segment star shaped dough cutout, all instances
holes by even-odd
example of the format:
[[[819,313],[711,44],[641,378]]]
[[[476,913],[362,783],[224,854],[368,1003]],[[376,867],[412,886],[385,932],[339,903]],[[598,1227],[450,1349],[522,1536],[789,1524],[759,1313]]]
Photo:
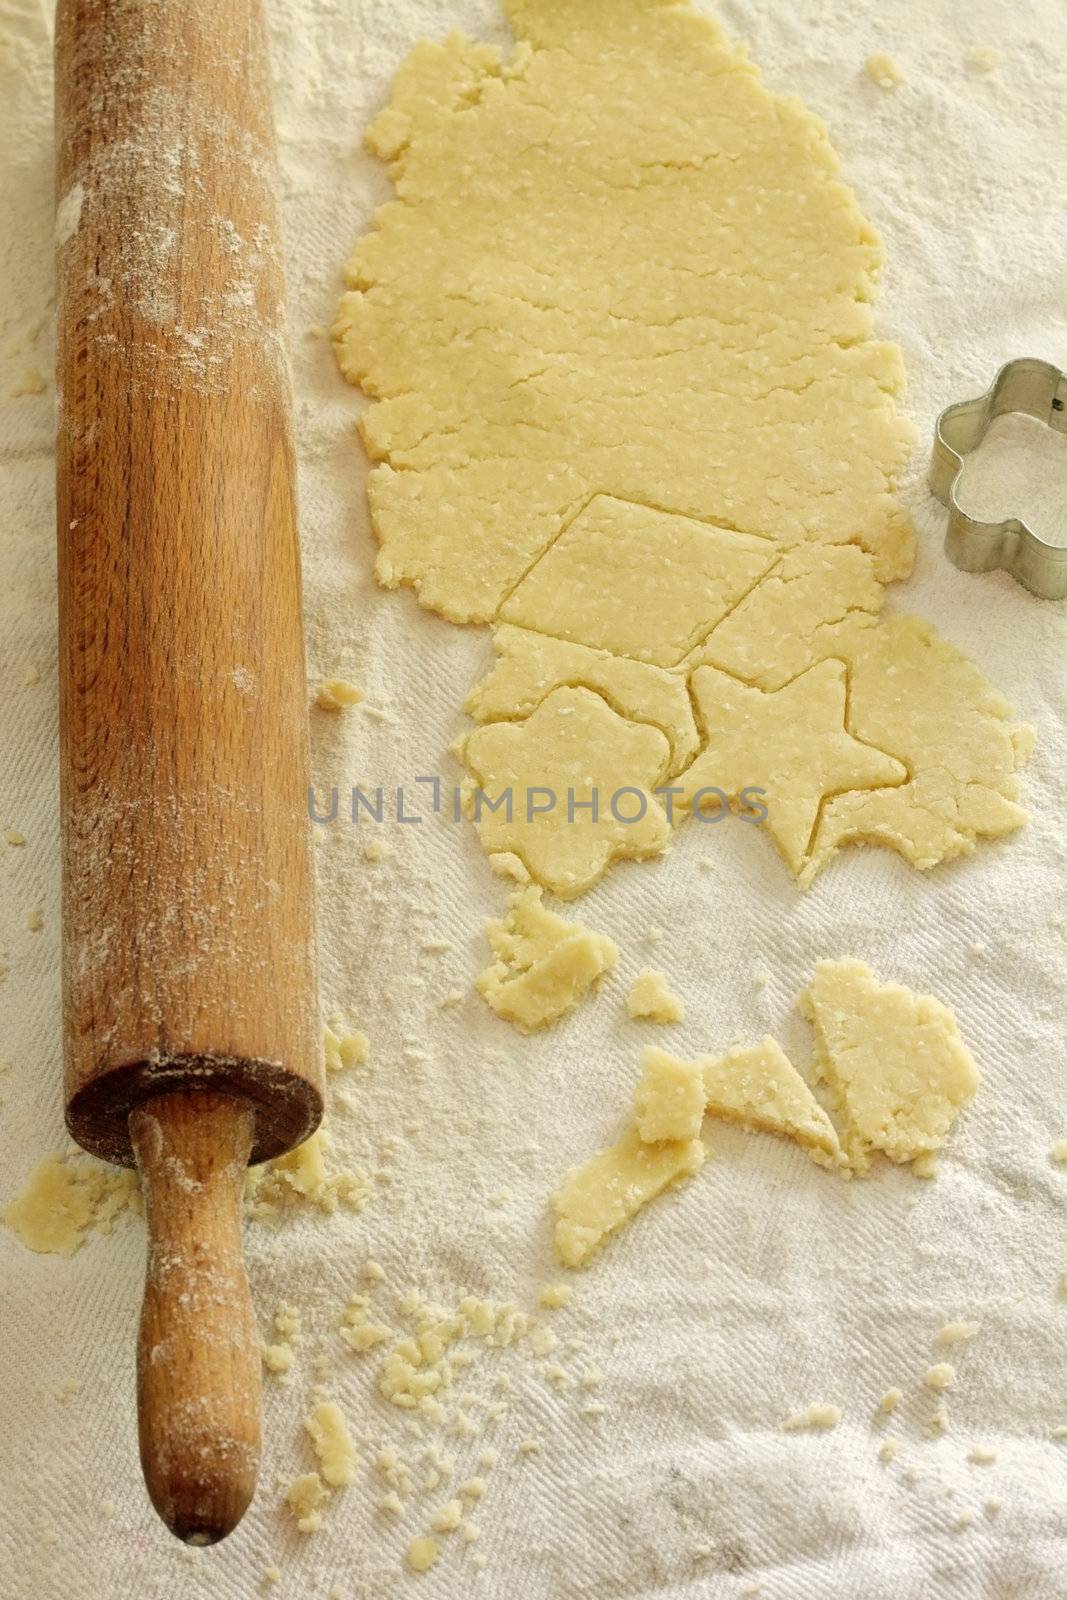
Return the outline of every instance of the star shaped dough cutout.
[[[511,852],[520,858],[537,881],[563,899],[576,897],[595,884],[615,857],[644,858],[662,852],[672,832],[665,810],[652,792],[668,769],[672,750],[661,730],[625,720],[594,692],[580,687],[560,687],[551,692],[524,722],[496,723],[476,729],[465,741],[464,760],[479,789],[470,796],[470,809],[486,852]],[[596,814],[589,808],[595,796]],[[510,813],[505,799],[510,790]]]
[[[697,709],[707,740],[707,748],[679,780],[683,788],[681,804],[690,807],[702,788],[722,790],[732,802],[746,789],[761,789],[768,814],[764,824],[794,875],[801,874],[825,798],[854,791],[904,784],[909,774],[894,757],[853,737],[846,727],[847,675],[844,662],[828,658],[770,694],[710,667],[699,668],[691,678]]]

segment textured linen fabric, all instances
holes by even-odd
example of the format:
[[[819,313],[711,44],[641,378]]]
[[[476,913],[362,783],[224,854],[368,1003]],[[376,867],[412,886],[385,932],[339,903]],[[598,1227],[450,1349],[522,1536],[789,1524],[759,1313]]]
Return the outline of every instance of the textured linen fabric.
[[[1067,1597],[1067,1447],[1049,1436],[1067,1417],[1064,1359],[1067,1175],[1047,1154],[1067,1132],[1067,852],[1064,829],[1067,608],[1039,603],[1002,575],[962,576],[942,556],[943,513],[923,486],[932,421],[943,404],[983,389],[1004,359],[1027,353],[1067,366],[1064,188],[1067,52],[1061,0],[884,0],[728,1],[718,11],[777,88],[795,91],[826,120],[863,209],[887,239],[878,328],[903,346],[921,441],[905,496],[921,531],[915,578],[890,591],[890,607],[927,616],[1008,695],[1039,736],[1023,785],[1033,821],[1023,833],[924,877],[882,850],[849,850],[803,895],[756,828],[688,824],[662,861],[617,867],[574,911],[622,946],[620,967],[573,1018],[529,1041],[493,1017],[469,986],[488,955],[481,928],[504,898],[469,828],[441,817],[386,833],[395,855],[368,863],[366,824],[319,829],[323,1006],[370,1034],[372,1064],[345,1084],[332,1120],[336,1160],[388,1172],[362,1213],[302,1214],[248,1227],[248,1262],[265,1336],[280,1301],[299,1306],[305,1329],[289,1379],[265,1378],[265,1453],[260,1495],[238,1532],[217,1550],[186,1552],[161,1528],[140,1486],[132,1401],[144,1228],[130,1217],[67,1260],[31,1254],[0,1229],[0,1592],[14,1600],[245,1600],[276,1565],[278,1600],[423,1594],[429,1600],[717,1600],[758,1591],[769,1600]],[[377,1354],[356,1358],[337,1341],[336,1318],[369,1256],[385,1268],[374,1315],[400,1328],[397,1300],[412,1286],[452,1306],[466,1290],[535,1309],[538,1286],[554,1278],[547,1199],[562,1172],[612,1138],[626,1116],[643,1042],[694,1054],[773,1032],[804,1061],[811,1041],[793,1002],[819,957],[848,955],[953,1005],[984,1080],[931,1183],[886,1166],[846,1185],[786,1143],[709,1123],[706,1169],[680,1192],[655,1203],[579,1277],[569,1306],[551,1314],[571,1386],[558,1391],[540,1361],[518,1351],[486,1352],[465,1377],[474,1417],[504,1393],[510,1409],[477,1440],[414,1435],[376,1389]],[[460,776],[446,749],[465,724],[459,706],[491,656],[487,631],[455,629],[373,584],[361,453],[352,428],[362,400],[340,381],[327,338],[345,258],[389,186],[358,141],[412,42],[453,28],[506,39],[496,0],[275,0],[271,12],[285,204],[311,676],[351,676],[382,713],[311,714],[317,782],[392,787],[420,775]],[[51,371],[50,15],[40,0],[0,0],[0,827],[18,827],[29,843],[0,851],[0,1056],[0,1201],[18,1193],[41,1156],[64,1143],[61,1115],[51,390],[14,396],[28,368]],[[392,1443],[413,1461],[434,1446],[457,1454],[457,1481],[493,1446],[476,1546],[446,1536],[434,1570],[416,1578],[403,1556],[450,1488],[413,1494],[402,1518],[383,1515],[375,1449]],[[315,1464],[301,1422],[317,1379],[342,1405],[365,1460],[358,1483],[332,1498],[319,1534],[299,1535],[281,1500],[285,1483]],[[663,1031],[624,1020],[628,983],[646,965],[662,966],[688,1005],[683,1025]],[[937,1399],[920,1380],[937,1358],[957,1364],[945,1434],[926,1429]],[[831,1432],[782,1432],[787,1416],[821,1401],[842,1409]],[[861,70],[873,51],[892,53],[905,82],[882,91]],[[977,1320],[977,1338],[951,1352],[932,1343],[949,1317]],[[987,77],[965,63],[969,46],[996,45],[1004,59]],[[892,1385],[905,1391],[898,1413],[878,1423],[877,1400]],[[967,1461],[975,1444],[997,1451],[989,1466]],[[901,1441],[894,1462],[878,1459],[887,1433]]]

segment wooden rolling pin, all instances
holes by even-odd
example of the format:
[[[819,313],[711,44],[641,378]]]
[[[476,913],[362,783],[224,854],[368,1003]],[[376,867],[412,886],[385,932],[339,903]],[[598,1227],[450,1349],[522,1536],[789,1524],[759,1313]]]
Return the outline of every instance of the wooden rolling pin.
[[[169,1528],[191,1543],[218,1541],[237,1524],[254,1491],[259,1451],[259,1345],[241,1253],[243,1168],[289,1149],[312,1133],[323,1111],[307,799],[306,700],[288,369],[268,65],[260,0],[60,0],[56,22],[58,513],[66,1098],[68,1128],[89,1152],[140,1169],[150,1239],[138,1359],[139,1446],[150,1497]]]

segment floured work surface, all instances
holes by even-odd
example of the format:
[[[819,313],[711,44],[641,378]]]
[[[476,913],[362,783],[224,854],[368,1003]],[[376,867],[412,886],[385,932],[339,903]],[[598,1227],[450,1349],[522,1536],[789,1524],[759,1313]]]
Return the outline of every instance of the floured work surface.
[[[136,1457],[131,1354],[144,1260],[141,1223],[123,1213],[68,1258],[34,1254],[0,1228],[0,1274],[9,1306],[0,1397],[5,1594],[173,1600],[234,1594],[477,1597],[692,1595],[858,1593],[881,1600],[1026,1589],[1043,1600],[1062,1586],[1061,1327],[1063,1124],[1064,941],[1059,796],[1066,782],[1063,616],[997,579],[964,578],[940,560],[944,513],[925,496],[920,447],[901,488],[919,533],[920,560],[888,605],[929,620],[1040,733],[1026,782],[1027,828],[926,875],[888,850],[849,850],[801,897],[769,834],[735,819],[684,822],[665,855],[616,865],[563,916],[618,944],[620,960],[550,1029],[522,1037],[472,989],[509,890],[450,811],[415,826],[338,822],[317,827],[325,1013],[371,1041],[330,1077],[329,1145],[260,1187],[246,1245],[268,1364],[263,1489],[238,1537],[213,1551],[182,1554],[145,1503]],[[465,729],[457,710],[476,684],[480,725],[525,720],[555,687],[587,689],[625,723],[659,731],[674,775],[702,752],[688,682],[707,669],[773,696],[824,658],[774,621],[784,683],[723,614],[714,654],[682,671],[630,656],[623,609],[591,645],[532,631],[520,620],[462,630],[377,587],[352,424],[360,397],[340,381],[326,331],[337,307],[336,267],[391,195],[379,162],[355,151],[417,39],[461,31],[511,48],[496,0],[345,0],[338,6],[278,0],[271,13],[289,257],[311,681],[357,684],[362,703],[311,715],[317,789],[405,785],[411,811],[419,775],[458,776],[441,752]],[[879,326],[908,358],[907,412],[924,442],[946,400],[982,390],[1008,351],[1031,350],[1065,366],[1055,274],[1018,272],[1020,213],[1035,260],[1063,260],[1060,16],[1054,1],[936,8],[889,0],[873,13],[789,9],[733,0],[723,18],[780,93],[794,90],[828,121],[858,208],[886,239]],[[0,918],[1,1200],[22,1192],[40,1159],[60,1146],[54,800],[53,402],[47,304],[52,238],[49,39],[36,0],[15,0],[0,12],[0,131],[12,159],[0,196],[0,559],[4,693],[0,697]],[[554,1261],[548,1197],[565,1171],[616,1140],[646,1044],[683,1060],[772,1037],[802,1065],[809,1026],[792,1009],[821,957],[842,954],[952,1005],[984,1080],[927,1184],[889,1163],[847,1185],[792,1141],[717,1122],[704,1170],[647,1209],[576,1276]],[[857,571],[831,660],[858,660],[882,584],[866,545],[814,541]],[[653,968],[686,1000],[680,1024],[629,1020],[626,995]],[[341,1409],[359,1465],[346,1486],[305,1423]],[[696,384],[643,452],[650,472],[706,397]],[[662,498],[662,515],[744,523],[721,506]],[[866,58],[889,49],[905,80],[889,93],[864,76]],[[850,737],[907,766],[906,750],[850,721]],[[300,1532],[285,1493],[303,1478],[302,1500],[319,1531]],[[998,68],[978,75],[966,60],[976,42],[999,49]],[[450,1421],[399,1403],[431,1388]],[[634,506],[639,486],[614,480],[590,487]],[[752,597],[788,601],[768,570]],[[979,1325],[961,1345],[938,1342],[951,1325]],[[778,545],[770,516],[743,535]],[[454,349],[457,362],[483,337],[474,326]],[[694,637],[682,608],[670,649]],[[978,725],[1003,734],[1007,721],[983,708]],[[724,478],[707,455],[698,487]]]

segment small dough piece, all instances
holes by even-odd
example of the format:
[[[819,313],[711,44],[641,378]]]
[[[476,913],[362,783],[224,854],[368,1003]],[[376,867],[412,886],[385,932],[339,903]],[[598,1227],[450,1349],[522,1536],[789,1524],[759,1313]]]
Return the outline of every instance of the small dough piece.
[[[926,1372],[923,1381],[926,1386],[936,1391],[943,1391],[955,1385],[956,1373],[955,1367],[951,1363],[943,1362],[932,1365]]]
[[[440,1547],[434,1539],[425,1536],[415,1538],[409,1545],[407,1553],[407,1564],[414,1571],[420,1573],[426,1572],[434,1565],[440,1553]]]
[[[896,1162],[909,1162],[941,1146],[954,1119],[975,1093],[980,1079],[977,1068],[958,1031],[953,1013],[934,997],[918,995],[898,984],[878,982],[868,967],[857,961],[823,961],[817,965],[813,982],[798,1002],[816,1030],[818,1076],[830,1086],[847,1127],[844,1143],[854,1167],[867,1169],[871,1151],[880,1151]]]
[[[562,686],[585,687],[600,695],[617,713],[631,721],[659,727],[669,741],[672,750],[668,776],[681,769],[697,754],[700,742],[685,681],[679,674],[519,627],[503,625],[494,629],[493,644],[497,659],[491,672],[470,692],[464,708],[476,722],[517,719],[529,715],[551,690]]]
[[[333,1488],[345,1487],[353,1482],[357,1473],[358,1458],[342,1412],[335,1401],[319,1401],[305,1420],[305,1426],[319,1460],[322,1478]]]
[[[864,71],[867,77],[878,86],[884,89],[895,89],[905,81],[903,73],[894,59],[886,53],[877,53],[868,57],[864,65]]]
[[[714,669],[702,666],[692,675],[693,690],[709,748],[682,776],[680,805],[690,807],[703,788],[722,791],[733,801],[746,790],[758,789],[768,812],[764,825],[793,872],[799,876],[808,854],[825,796],[906,782],[908,775],[902,764],[884,751],[856,739],[846,728],[847,685],[845,664],[836,660],[825,660],[776,692],[764,693]]]
[[[965,59],[967,67],[976,74],[990,74],[998,68],[1004,58],[1002,52],[995,47],[988,45],[974,45],[967,50]]]
[[[677,664],[777,560],[779,551],[772,541],[604,495],[597,495],[558,537],[501,607],[501,619],[560,638],[665,668]]]
[[[137,1172],[114,1168],[89,1158],[52,1156],[39,1163],[25,1191],[0,1211],[0,1219],[16,1233],[25,1246],[36,1253],[71,1255],[82,1245],[87,1230],[109,1231],[113,1219],[139,1196]]]
[[[646,969],[640,973],[631,986],[626,1002],[628,1015],[633,1020],[646,1020],[664,1024],[680,1022],[684,1017],[684,1004],[681,998],[672,990],[664,972],[653,969]]]
[[[670,1185],[699,1172],[707,1154],[701,1140],[644,1144],[636,1128],[629,1128],[617,1144],[597,1154],[580,1167],[571,1170],[552,1202],[558,1219],[555,1232],[556,1247],[560,1260],[569,1267],[582,1266],[613,1232]]]
[[[335,678],[323,681],[316,694],[315,703],[321,710],[338,711],[352,707],[361,702],[364,697],[363,691],[345,679]]]
[[[321,1529],[323,1521],[322,1509],[331,1496],[317,1471],[298,1476],[290,1485],[286,1492],[285,1498],[300,1531],[304,1533],[312,1533]]]
[[[294,1352],[292,1346],[284,1341],[262,1346],[262,1356],[264,1365],[271,1373],[282,1375],[291,1369],[294,1359]]]
[[[526,1033],[547,1026],[576,1005],[595,982],[618,961],[619,949],[609,938],[595,933],[578,923],[571,923],[543,906],[541,888],[532,886],[510,898],[507,918],[487,923],[488,938],[496,960],[478,977],[477,988],[493,1010]]]
[[[667,739],[657,728],[635,725],[618,716],[600,696],[580,687],[554,689],[524,723],[498,723],[476,729],[465,741],[464,759],[481,792],[472,796],[471,808],[481,841],[487,852],[510,851],[521,858],[535,879],[563,899],[574,898],[595,884],[614,858],[643,858],[663,852],[673,831],[662,807],[652,792],[664,776],[671,755]]]
[[[815,1430],[828,1430],[837,1426],[841,1419],[841,1411],[836,1405],[828,1403],[817,1403],[801,1412],[795,1413],[786,1420],[783,1426],[786,1431]]]
[[[649,1047],[642,1054],[642,1075],[635,1094],[634,1119],[642,1140],[648,1144],[668,1140],[682,1141],[696,1139],[700,1133],[705,1107],[704,1079],[700,1063],[680,1060],[657,1048]]]
[[[820,1164],[842,1164],[844,1160],[837,1134],[829,1118],[778,1043],[768,1035],[757,1046],[733,1048],[720,1058],[705,1058],[701,1063],[707,1114],[739,1122],[751,1128],[791,1137],[803,1144]]]

